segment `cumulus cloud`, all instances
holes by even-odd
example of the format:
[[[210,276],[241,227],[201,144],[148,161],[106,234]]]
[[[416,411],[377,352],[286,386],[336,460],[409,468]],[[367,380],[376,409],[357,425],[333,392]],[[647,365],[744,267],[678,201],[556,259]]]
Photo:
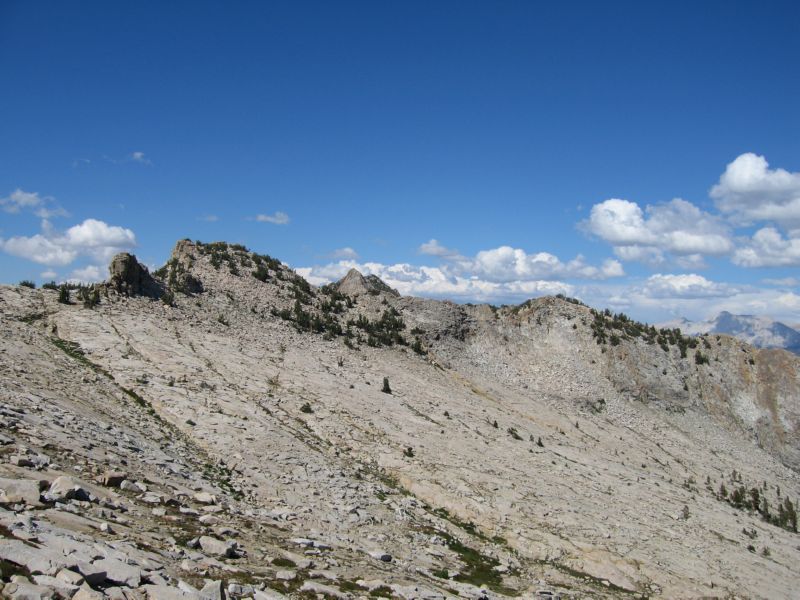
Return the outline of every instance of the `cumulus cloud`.
[[[622,260],[642,262],[653,265],[665,263],[665,252],[678,256],[694,256],[711,255],[724,255],[732,251],[733,243],[729,229],[719,218],[682,199],[674,199],[670,202],[647,206],[644,211],[637,203],[622,199],[608,199],[592,207],[589,219],[579,224],[582,229],[613,245],[616,256]]]
[[[561,293],[569,295],[574,294],[574,286],[560,281],[527,281],[493,282],[470,276],[455,275],[439,267],[419,266],[402,263],[387,265],[373,262],[361,263],[354,261],[341,261],[327,265],[301,268],[295,270],[312,283],[319,285],[340,279],[353,267],[366,275],[375,275],[402,294],[429,297],[482,302],[521,300],[536,296],[557,294]]]
[[[800,266],[800,237],[785,238],[775,227],[766,227],[757,231],[747,243],[735,251],[732,261],[739,266],[754,267]]]
[[[436,240],[436,239],[432,239],[422,244],[418,248],[418,253],[425,255],[434,256],[450,260],[461,259],[460,253],[456,250],[448,248],[442,245]]]
[[[649,297],[661,299],[668,298],[702,298],[719,297],[737,293],[737,289],[728,285],[711,281],[702,276],[695,274],[657,274],[648,278],[641,290]]]
[[[766,158],[749,152],[739,156],[727,166],[718,183],[711,188],[710,195],[715,201],[718,209],[739,224],[748,224],[760,221],[770,221],[788,228],[800,227],[800,173],[792,173],[782,169],[770,169]]]
[[[0,239],[0,248],[10,254],[49,266],[64,266],[70,264],[80,256],[87,256],[99,262],[108,262],[112,256],[118,252],[132,249],[136,244],[135,234],[130,230],[119,226],[110,225],[95,219],[86,219],[82,223],[72,226],[63,233],[55,231],[47,220],[42,221],[42,232],[29,237],[17,236],[6,239]]]
[[[280,211],[276,211],[273,215],[265,214],[258,214],[255,218],[256,221],[261,222],[265,222],[280,225],[284,225],[289,224],[290,220],[289,216],[285,213]]]
[[[535,296],[562,293],[572,295],[575,289],[566,279],[604,280],[624,275],[622,265],[614,259],[607,260],[598,266],[588,264],[582,256],[566,262],[549,253],[529,254],[523,250],[505,246],[480,252],[473,258],[464,257],[456,251],[443,247],[434,239],[420,246],[419,251],[443,259],[439,266],[419,266],[406,263],[388,264],[370,262],[358,263],[354,259],[297,269],[298,272],[317,285],[337,280],[345,275],[353,267],[365,274],[375,274],[403,294],[477,301],[505,301],[526,299]]]
[[[55,199],[49,196],[40,196],[38,192],[26,192],[18,188],[6,197],[0,199],[0,205],[5,212],[12,214],[18,214],[24,210],[30,210],[37,216],[45,219],[67,215],[66,211],[56,203]]]
[[[565,263],[554,255],[544,252],[529,254],[521,249],[516,249],[509,246],[502,246],[497,248],[479,252],[473,260],[466,267],[472,274],[490,281],[503,282],[532,280],[537,279],[546,280],[575,278],[584,279],[606,279],[624,275],[624,271],[620,262],[609,258],[598,267],[587,264],[580,254],[574,259]]]
[[[67,280],[72,283],[82,283],[86,284],[99,282],[104,280],[105,269],[103,267],[96,265],[87,265],[87,266],[73,270]]]

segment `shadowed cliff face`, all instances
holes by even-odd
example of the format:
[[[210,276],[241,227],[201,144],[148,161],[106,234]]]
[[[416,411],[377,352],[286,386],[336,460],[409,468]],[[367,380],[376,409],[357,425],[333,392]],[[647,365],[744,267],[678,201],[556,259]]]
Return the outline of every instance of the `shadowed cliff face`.
[[[234,582],[233,597],[252,597],[259,586],[269,595],[355,597],[378,593],[402,598],[497,597],[505,595],[580,597],[792,597],[800,543],[787,512],[798,498],[798,358],[783,351],[757,351],[725,335],[687,339],[673,331],[660,331],[560,298],[540,298],[516,307],[471,306],[400,296],[355,272],[347,275],[348,284],[315,289],[271,256],[252,254],[238,245],[181,243],[153,280],[170,303],[105,285],[99,306],[59,305],[56,291],[0,287],[0,403],[2,461],[0,472],[0,559],[63,568],[63,543],[96,550],[75,554],[72,569],[114,569],[114,579],[91,584],[101,593],[113,586],[148,597],[198,598],[208,580]],[[99,563],[104,555],[124,565]]]

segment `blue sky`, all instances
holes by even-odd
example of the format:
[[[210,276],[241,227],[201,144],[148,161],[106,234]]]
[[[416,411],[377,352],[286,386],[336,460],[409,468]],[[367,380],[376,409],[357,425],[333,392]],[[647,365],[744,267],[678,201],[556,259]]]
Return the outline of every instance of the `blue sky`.
[[[465,301],[517,302],[531,296],[561,292],[653,322],[681,315],[699,319],[722,309],[800,321],[800,5],[795,2],[394,2],[81,3],[4,1],[0,3],[0,273],[4,282],[102,278],[110,254],[129,249],[149,265],[162,265],[176,239],[227,240],[282,259],[315,282],[337,277],[352,266],[380,275],[404,292]]]

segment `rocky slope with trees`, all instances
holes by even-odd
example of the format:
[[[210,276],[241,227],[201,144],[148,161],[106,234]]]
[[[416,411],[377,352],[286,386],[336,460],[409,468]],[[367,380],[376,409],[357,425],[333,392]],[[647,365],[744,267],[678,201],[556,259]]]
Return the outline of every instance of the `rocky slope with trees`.
[[[800,489],[800,358],[780,350],[758,350],[725,335],[685,336],[676,330],[656,329],[564,297],[539,298],[517,306],[475,306],[400,296],[381,281],[352,271],[342,282],[317,289],[272,257],[224,243],[203,244],[183,240],[165,266],[150,275],[129,254],[114,258],[109,282],[81,290],[0,287],[0,558],[4,596],[15,598],[123,599],[333,597],[443,598],[447,597],[608,598],[792,597],[796,590],[800,541],[795,510]]]

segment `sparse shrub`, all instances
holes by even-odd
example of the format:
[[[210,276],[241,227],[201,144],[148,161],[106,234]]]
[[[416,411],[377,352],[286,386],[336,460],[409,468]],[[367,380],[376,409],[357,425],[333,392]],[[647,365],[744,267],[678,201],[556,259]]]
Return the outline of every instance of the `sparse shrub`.
[[[314,412],[313,407],[312,409],[311,405],[307,402],[302,405],[300,409],[302,413],[310,414]]]
[[[415,454],[412,447],[407,447],[403,452],[404,456],[410,458],[414,458]]]
[[[220,314],[217,319],[217,321],[221,324],[225,326],[229,326],[230,324],[229,322],[224,315]]]
[[[18,286],[30,288],[30,289],[34,289],[36,288],[36,284],[32,281],[28,280],[21,280]]]
[[[80,288],[78,293],[83,302],[83,307],[92,309],[100,303],[100,298],[99,291],[96,286],[91,286],[91,288],[85,287]]]
[[[161,296],[161,300],[165,305],[170,306],[174,306],[174,296],[173,292],[168,288]]]
[[[58,302],[64,304],[71,304],[70,292],[68,287],[65,285],[61,285],[59,288]]]
[[[544,447],[544,445],[542,441],[541,437],[538,437],[537,442],[536,442],[538,447]]]
[[[512,438],[516,440],[520,441],[523,439],[519,434],[516,428],[512,427],[508,427],[507,431]]]
[[[389,384],[389,380],[388,377],[384,377],[383,382],[382,392],[388,394],[392,394],[392,391]]]

